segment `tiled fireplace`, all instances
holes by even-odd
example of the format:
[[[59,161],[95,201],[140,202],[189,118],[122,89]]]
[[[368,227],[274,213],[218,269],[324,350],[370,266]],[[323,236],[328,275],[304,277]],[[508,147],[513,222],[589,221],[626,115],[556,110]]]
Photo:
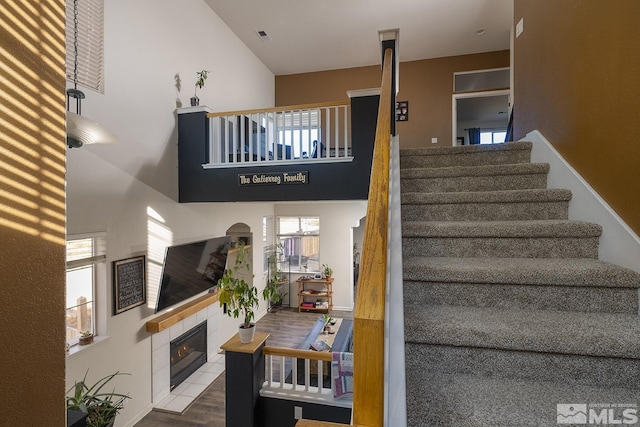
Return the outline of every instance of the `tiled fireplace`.
[[[152,335],[152,388],[154,409],[180,413],[187,409],[190,404],[224,371],[224,355],[217,353],[221,344],[218,329],[222,312],[216,303],[207,307],[166,329]],[[206,325],[206,362],[195,371],[189,375],[179,384],[172,389],[171,384],[171,365],[170,361],[172,352],[171,343],[199,325]]]

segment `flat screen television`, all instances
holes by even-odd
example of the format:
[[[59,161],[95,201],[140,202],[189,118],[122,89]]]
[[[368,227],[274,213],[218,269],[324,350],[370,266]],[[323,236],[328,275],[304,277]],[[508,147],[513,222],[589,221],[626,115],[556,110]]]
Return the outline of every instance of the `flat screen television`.
[[[225,269],[228,250],[230,246],[231,237],[226,236],[166,247],[160,286],[155,312],[159,312],[208,290],[216,286],[218,281],[222,276]]]

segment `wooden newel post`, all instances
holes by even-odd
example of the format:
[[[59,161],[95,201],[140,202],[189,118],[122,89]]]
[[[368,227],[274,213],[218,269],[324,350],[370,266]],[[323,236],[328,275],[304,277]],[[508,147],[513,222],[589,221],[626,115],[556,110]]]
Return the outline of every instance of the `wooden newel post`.
[[[238,333],[220,347],[225,351],[226,427],[261,427],[259,401],[259,393],[265,379],[265,370],[264,355],[262,350],[269,335],[265,333],[256,332],[254,339],[251,343],[241,345]]]

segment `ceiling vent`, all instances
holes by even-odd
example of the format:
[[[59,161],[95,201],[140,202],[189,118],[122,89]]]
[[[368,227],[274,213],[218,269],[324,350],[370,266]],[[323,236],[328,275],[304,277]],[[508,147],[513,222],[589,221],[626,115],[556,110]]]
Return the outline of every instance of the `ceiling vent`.
[[[264,30],[260,30],[256,32],[259,38],[264,41],[269,41],[270,39],[269,35]]]

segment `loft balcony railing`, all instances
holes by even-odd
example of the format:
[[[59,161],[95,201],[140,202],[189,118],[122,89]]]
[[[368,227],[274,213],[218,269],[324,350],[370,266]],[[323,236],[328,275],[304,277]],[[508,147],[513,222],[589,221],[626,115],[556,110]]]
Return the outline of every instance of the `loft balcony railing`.
[[[349,101],[339,102],[311,104],[263,109],[214,113],[207,114],[209,125],[208,163],[204,164],[203,168],[214,168],[237,167],[324,162],[348,162],[353,160],[350,133],[350,108]]]

